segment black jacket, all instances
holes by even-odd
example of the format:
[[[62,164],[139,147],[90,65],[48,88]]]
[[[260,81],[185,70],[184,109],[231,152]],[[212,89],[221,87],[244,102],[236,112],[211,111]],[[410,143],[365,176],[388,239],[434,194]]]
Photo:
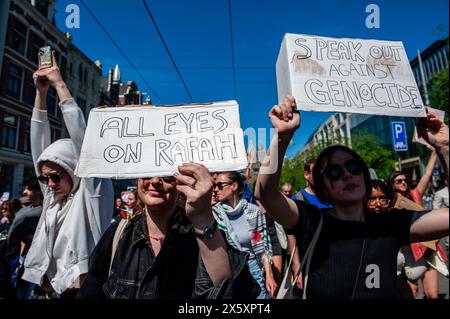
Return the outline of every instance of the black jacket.
[[[178,210],[172,218],[170,229],[157,257],[154,257],[148,243],[148,232],[144,213],[135,216],[128,223],[118,244],[109,276],[109,269],[112,251],[112,243],[118,223],[112,224],[104,234],[91,255],[88,275],[78,294],[77,298],[111,298],[132,299],[141,298],[148,299],[233,298],[256,298],[259,288],[246,266],[247,254],[236,250],[228,246],[229,259],[232,270],[232,276],[223,280],[218,286],[214,286],[206,270],[200,257],[196,238],[192,231],[192,225],[183,210]]]

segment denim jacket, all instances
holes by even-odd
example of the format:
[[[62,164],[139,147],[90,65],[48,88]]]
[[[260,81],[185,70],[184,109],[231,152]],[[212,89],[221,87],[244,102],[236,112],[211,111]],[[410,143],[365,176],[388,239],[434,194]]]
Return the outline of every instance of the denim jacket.
[[[109,268],[111,259],[113,237],[119,223],[113,223],[103,236],[91,255],[88,275],[78,294],[77,298],[164,299],[181,299],[202,298],[206,299],[229,298],[257,298],[259,287],[250,274],[246,265],[248,255],[227,246],[232,275],[216,286],[212,282],[201,259],[196,238],[192,231],[192,225],[182,209],[178,209],[172,218],[169,231],[158,255],[154,258],[148,243],[148,232],[144,213],[135,215],[128,223],[118,244],[110,272]]]

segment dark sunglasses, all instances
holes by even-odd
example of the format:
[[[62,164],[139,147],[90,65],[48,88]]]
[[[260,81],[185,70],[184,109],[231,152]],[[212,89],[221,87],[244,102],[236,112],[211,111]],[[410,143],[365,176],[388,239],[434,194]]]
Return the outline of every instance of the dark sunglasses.
[[[49,175],[45,175],[41,174],[38,178],[39,181],[44,184],[47,185],[50,179],[55,183],[59,183],[61,181],[61,177],[63,172],[62,170],[61,172],[55,173]]]
[[[407,179],[398,179],[394,180],[395,185],[396,184],[400,184],[404,182],[406,185],[407,183]]]
[[[171,176],[166,176],[162,177],[155,177],[159,179],[159,181],[162,181],[169,184],[173,184],[177,182],[176,181],[175,177]],[[145,181],[146,180],[150,180],[154,177],[150,177],[146,178],[141,178]]]
[[[215,183],[213,189],[217,188],[216,187],[220,190],[224,190],[222,189],[227,185],[229,185],[233,183],[234,182],[217,182],[219,183]]]
[[[344,173],[344,169],[348,172],[353,175],[358,175],[362,173],[364,169],[364,165],[362,161],[356,159],[352,159],[347,161],[342,165],[336,164],[332,164],[328,166],[325,170],[325,173],[330,180],[335,181],[339,179]]]

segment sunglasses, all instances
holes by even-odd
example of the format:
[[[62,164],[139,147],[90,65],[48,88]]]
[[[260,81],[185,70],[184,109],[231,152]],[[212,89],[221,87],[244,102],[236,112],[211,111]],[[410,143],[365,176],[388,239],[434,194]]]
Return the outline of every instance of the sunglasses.
[[[394,180],[394,183],[397,184],[405,183],[406,184],[407,183],[407,179],[398,179]]]
[[[61,177],[63,172],[62,170],[61,172],[55,173],[49,175],[45,175],[41,174],[38,178],[38,180],[42,183],[46,185],[48,184],[49,180],[51,180],[55,183],[59,183],[61,181]]]
[[[330,180],[335,181],[341,178],[344,173],[344,169],[348,172],[353,175],[358,175],[362,173],[364,169],[364,165],[362,161],[356,159],[352,159],[347,161],[342,165],[336,164],[332,164],[327,167],[324,172]]]
[[[159,179],[159,181],[162,181],[169,184],[175,184],[176,182],[176,181],[175,177],[171,176],[164,176],[162,177],[155,177]],[[144,181],[149,180],[150,180],[154,177],[148,177],[149,178],[142,178]]]
[[[390,201],[388,198],[382,197],[379,197],[375,198],[369,198],[368,202],[368,206],[371,207],[376,207],[377,203],[378,202],[381,207],[386,207],[389,205]]]
[[[220,190],[223,190],[225,186],[230,185],[234,182],[217,182],[219,183],[215,183],[213,189],[217,188],[216,187]]]

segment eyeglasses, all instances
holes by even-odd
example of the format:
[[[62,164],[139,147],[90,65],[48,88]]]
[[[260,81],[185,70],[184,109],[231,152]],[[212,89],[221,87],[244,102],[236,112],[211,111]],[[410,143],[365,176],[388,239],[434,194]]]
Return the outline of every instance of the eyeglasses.
[[[60,172],[54,173],[49,175],[45,175],[41,174],[38,178],[39,181],[44,184],[47,185],[50,179],[55,183],[59,183],[61,181],[61,177],[64,171],[62,171]]]
[[[368,201],[368,206],[371,207],[375,207],[378,202],[381,207],[386,207],[389,205],[390,201],[388,198],[384,197],[377,197],[373,198],[369,198]]]
[[[220,190],[224,190],[223,189],[226,185],[230,185],[234,182],[217,182],[219,183],[215,183],[213,189],[217,188],[216,187]]]
[[[407,183],[407,179],[398,179],[394,180],[394,183],[397,184],[405,183],[406,184]]]
[[[358,175],[362,173],[364,168],[364,165],[362,161],[356,159],[352,159],[347,161],[342,165],[336,164],[332,164],[327,167],[324,171],[330,180],[335,181],[339,179],[344,173],[344,167],[346,171],[353,175]]]

